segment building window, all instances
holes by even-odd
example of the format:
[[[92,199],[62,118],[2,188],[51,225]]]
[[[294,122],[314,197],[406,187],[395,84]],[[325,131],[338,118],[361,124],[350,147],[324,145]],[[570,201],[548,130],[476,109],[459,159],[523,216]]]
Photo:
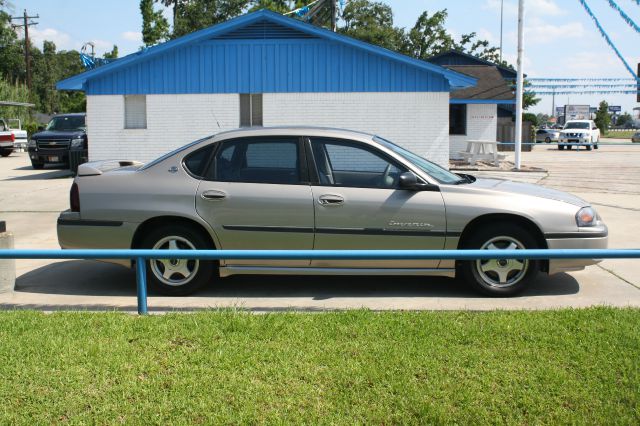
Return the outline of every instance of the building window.
[[[125,129],[147,129],[146,100],[146,95],[124,95],[124,111],[125,115],[124,126]]]
[[[263,126],[263,94],[240,94],[240,127],[244,127]]]
[[[450,112],[449,135],[466,135],[467,115],[467,104],[450,104]]]

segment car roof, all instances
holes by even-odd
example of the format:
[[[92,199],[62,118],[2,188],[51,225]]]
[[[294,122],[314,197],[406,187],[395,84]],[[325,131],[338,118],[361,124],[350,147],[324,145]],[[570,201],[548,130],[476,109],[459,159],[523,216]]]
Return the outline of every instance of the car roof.
[[[312,136],[335,137],[346,138],[351,137],[361,139],[366,139],[371,140],[375,135],[369,133],[353,130],[337,128],[310,126],[274,126],[270,127],[252,127],[230,130],[221,132],[214,135],[214,139],[227,139],[232,137],[253,136],[274,136],[284,134],[294,136]]]
[[[73,116],[86,116],[86,113],[64,113],[62,114],[55,114],[54,117],[58,117]]]

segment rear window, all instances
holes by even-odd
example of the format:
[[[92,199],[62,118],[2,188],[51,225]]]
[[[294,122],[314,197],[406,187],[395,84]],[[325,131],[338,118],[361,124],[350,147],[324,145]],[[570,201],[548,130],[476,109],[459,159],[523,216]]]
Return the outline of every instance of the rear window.
[[[209,161],[212,156],[214,149],[214,144],[207,145],[208,146],[198,150],[186,156],[183,163],[186,170],[194,176],[200,178],[204,176],[205,170]]]

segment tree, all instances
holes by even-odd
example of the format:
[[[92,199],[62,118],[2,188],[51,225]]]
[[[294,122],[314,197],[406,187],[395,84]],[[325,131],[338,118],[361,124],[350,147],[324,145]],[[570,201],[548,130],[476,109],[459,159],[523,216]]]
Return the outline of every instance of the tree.
[[[142,17],[142,36],[145,46],[152,46],[164,41],[169,38],[169,23],[163,15],[161,11],[154,10],[154,0],[140,0],[140,9]]]
[[[599,107],[596,113],[595,122],[597,126],[600,130],[601,135],[605,135],[605,134],[609,127],[611,122],[611,118],[608,110],[609,106],[607,102],[603,100],[600,102]]]
[[[118,51],[118,46],[116,45],[114,45],[111,51],[112,52],[105,52],[103,56],[103,58],[109,60],[113,60],[117,59],[119,54]]]
[[[244,12],[250,3],[250,0],[192,0],[190,1],[174,1],[169,3],[174,4],[174,13],[173,32],[169,38],[176,38],[184,35],[228,20],[238,16]]]
[[[348,3],[343,12],[342,18],[345,23],[337,29],[341,33],[360,40],[392,50],[399,51],[406,51],[406,37],[403,29],[394,27],[393,16],[392,10],[390,6],[381,2],[373,2],[366,0],[353,0]]]
[[[623,126],[627,124],[628,123],[633,123],[633,117],[627,112],[626,112],[617,117],[616,124],[615,122],[616,126]]]
[[[444,26],[448,13],[446,9],[435,12],[430,16],[427,10],[421,14],[413,27],[408,34],[408,50],[404,53],[419,59],[426,60],[433,56],[456,48],[457,46],[453,38],[449,33]]]

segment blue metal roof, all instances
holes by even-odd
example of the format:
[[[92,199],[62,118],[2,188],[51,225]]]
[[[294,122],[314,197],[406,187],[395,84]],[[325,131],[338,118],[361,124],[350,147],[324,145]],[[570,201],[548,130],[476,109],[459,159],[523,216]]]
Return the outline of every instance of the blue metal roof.
[[[302,22],[267,10],[260,10],[124,57],[114,62],[58,82],[58,90],[83,90],[90,95],[127,94],[231,93],[332,92],[434,92],[449,91],[451,87],[469,87],[476,84],[476,79],[424,61],[419,60]]]

